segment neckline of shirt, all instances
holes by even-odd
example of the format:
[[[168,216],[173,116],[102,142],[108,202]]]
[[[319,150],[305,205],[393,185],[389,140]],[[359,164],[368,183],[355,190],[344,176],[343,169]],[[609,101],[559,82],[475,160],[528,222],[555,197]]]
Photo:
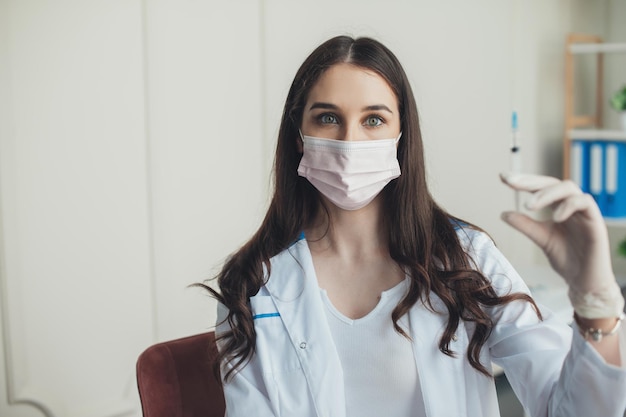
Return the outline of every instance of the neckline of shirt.
[[[337,318],[341,321],[349,325],[355,325],[366,322],[377,316],[391,300],[400,300],[408,288],[409,284],[409,279],[408,276],[406,278],[394,286],[381,292],[379,301],[374,308],[364,316],[356,319],[352,319],[343,314],[336,308],[330,299],[326,290],[320,287],[320,292],[322,299],[328,310]]]

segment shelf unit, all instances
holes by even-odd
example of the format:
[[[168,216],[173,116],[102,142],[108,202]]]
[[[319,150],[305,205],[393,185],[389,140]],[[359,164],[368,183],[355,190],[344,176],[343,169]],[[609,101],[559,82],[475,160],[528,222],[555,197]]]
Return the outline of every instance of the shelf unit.
[[[601,37],[584,34],[570,34],[566,40],[565,61],[565,114],[563,150],[563,178],[571,178],[570,163],[571,143],[573,139],[580,140],[589,140],[626,141],[626,131],[612,130],[603,129],[602,122],[602,112],[604,103],[603,88],[604,55],[610,53],[626,53],[626,43],[604,43]],[[595,81],[595,104],[593,114],[576,114],[575,107],[576,100],[575,79],[575,66],[574,57],[581,54],[590,54],[595,55],[596,74]],[[626,218],[604,218],[608,226],[626,227]]]
[[[622,141],[626,142],[626,131],[618,130],[596,129],[570,129],[567,135],[570,139],[573,138],[580,140],[597,140],[600,138],[606,140],[618,141]]]
[[[604,54],[611,53],[626,53],[626,43],[604,43],[601,37],[584,34],[570,34],[566,40],[565,63],[565,129],[563,145],[563,178],[570,178],[570,157],[571,141],[573,137],[583,140],[587,139],[626,140],[626,132],[602,129],[602,110],[604,101],[602,88],[603,82]],[[575,84],[574,77],[575,71],[574,56],[581,54],[596,54],[596,87],[595,96],[596,102],[594,113],[581,115],[575,114]]]

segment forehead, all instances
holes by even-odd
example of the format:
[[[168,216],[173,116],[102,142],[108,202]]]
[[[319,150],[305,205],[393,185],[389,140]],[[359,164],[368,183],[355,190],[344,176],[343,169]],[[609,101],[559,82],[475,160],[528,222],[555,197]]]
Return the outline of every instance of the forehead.
[[[352,104],[365,106],[376,104],[385,104],[390,107],[397,108],[397,97],[385,79],[372,70],[347,63],[341,63],[332,66],[322,74],[309,93],[307,104],[317,102],[327,102],[341,106]]]

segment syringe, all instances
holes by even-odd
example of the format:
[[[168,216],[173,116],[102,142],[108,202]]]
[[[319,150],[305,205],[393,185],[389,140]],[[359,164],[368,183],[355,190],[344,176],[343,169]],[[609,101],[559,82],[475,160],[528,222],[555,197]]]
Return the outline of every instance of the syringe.
[[[520,142],[521,136],[519,131],[518,122],[518,116],[516,111],[512,111],[511,128],[511,155],[511,172],[515,174],[521,173],[522,167],[521,153]],[[520,212],[520,192],[516,190],[514,199],[515,199],[515,207],[516,211]]]

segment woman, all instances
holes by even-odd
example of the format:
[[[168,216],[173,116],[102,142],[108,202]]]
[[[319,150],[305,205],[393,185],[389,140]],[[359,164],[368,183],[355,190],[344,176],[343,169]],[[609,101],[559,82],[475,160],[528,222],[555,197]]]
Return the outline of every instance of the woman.
[[[445,212],[431,197],[425,179],[424,157],[416,106],[407,77],[393,53],[372,39],[339,36],[323,43],[307,58],[296,75],[287,98],[279,132],[275,164],[275,188],[269,210],[257,234],[227,261],[219,276],[218,344],[228,416],[498,416],[495,386],[489,370],[492,362],[503,367],[518,397],[532,416],[620,416],[626,406],[626,361],[620,354],[619,318],[624,304],[611,267],[607,237],[601,216],[593,200],[570,183],[539,176],[503,176],[503,181],[514,189],[533,192],[527,208],[534,210],[553,206],[554,220],[542,224],[518,213],[507,213],[502,218],[541,246],[555,268],[568,282],[578,324],[574,331],[556,321],[551,313],[537,309],[524,283],[485,233]]]

